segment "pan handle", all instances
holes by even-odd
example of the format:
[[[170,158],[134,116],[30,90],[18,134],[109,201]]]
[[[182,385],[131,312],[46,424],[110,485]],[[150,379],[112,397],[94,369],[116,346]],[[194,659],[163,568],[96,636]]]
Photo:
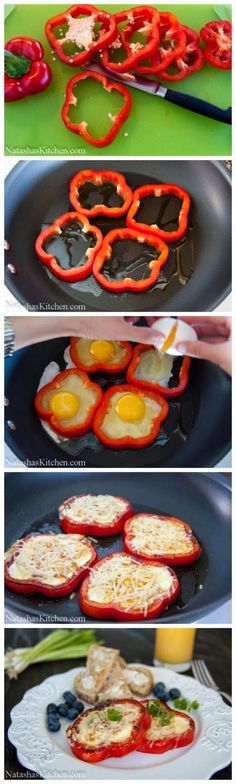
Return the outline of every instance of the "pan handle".
[[[187,109],[215,120],[223,122],[227,124],[231,124],[232,120],[232,110],[229,106],[228,109],[222,109],[215,105],[203,100],[190,95],[179,92],[176,92],[170,89],[167,89],[164,98],[168,101]]]

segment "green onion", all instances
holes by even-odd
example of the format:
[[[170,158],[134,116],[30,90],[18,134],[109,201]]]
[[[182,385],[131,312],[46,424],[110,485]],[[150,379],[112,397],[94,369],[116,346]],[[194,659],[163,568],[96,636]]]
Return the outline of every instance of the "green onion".
[[[5,657],[5,665],[9,678],[17,678],[19,674],[25,670],[29,665],[49,661],[55,661],[78,658],[86,658],[90,645],[96,641],[96,636],[94,630],[60,630],[58,629],[49,634],[34,646],[26,648],[19,648],[7,651]]]

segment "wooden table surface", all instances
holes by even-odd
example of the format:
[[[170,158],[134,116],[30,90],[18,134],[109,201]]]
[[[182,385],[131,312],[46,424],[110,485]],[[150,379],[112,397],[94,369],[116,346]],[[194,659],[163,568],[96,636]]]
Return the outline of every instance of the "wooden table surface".
[[[6,675],[5,702],[6,716],[5,723],[6,733],[5,756],[5,778],[40,779],[38,774],[28,771],[19,764],[15,749],[8,740],[7,733],[10,721],[10,709],[22,699],[26,690],[38,684],[50,675],[65,671],[77,665],[75,660],[66,660],[68,661],[44,663],[31,666],[16,680],[10,680]],[[212,629],[198,629],[197,633],[195,653],[196,657],[204,659],[219,688],[231,694],[231,629]],[[96,634],[97,640],[102,639],[106,645],[120,649],[123,657],[129,662],[141,662],[145,665],[152,665],[153,661],[154,637],[155,630],[151,629],[139,630],[127,630],[115,629],[97,629]],[[5,630],[6,648],[24,647],[29,645],[33,645],[49,633],[49,629],[24,629],[17,628]],[[232,778],[230,765],[212,776],[213,779],[229,780]],[[81,659],[77,663],[82,666],[85,662]]]

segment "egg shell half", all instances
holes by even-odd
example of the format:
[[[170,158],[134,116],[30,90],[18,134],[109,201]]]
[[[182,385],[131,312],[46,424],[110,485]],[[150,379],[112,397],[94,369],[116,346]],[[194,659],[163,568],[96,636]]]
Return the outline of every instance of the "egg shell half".
[[[174,317],[164,317],[159,319],[156,324],[156,328],[165,335],[165,339],[163,342],[162,346],[158,346],[159,350],[162,351],[162,347],[166,341],[173,327],[177,324],[175,336],[173,342],[165,352],[170,355],[175,356],[183,355],[183,353],[176,349],[177,344],[181,342],[192,341],[199,340],[196,331],[187,323],[179,319],[175,319]]]

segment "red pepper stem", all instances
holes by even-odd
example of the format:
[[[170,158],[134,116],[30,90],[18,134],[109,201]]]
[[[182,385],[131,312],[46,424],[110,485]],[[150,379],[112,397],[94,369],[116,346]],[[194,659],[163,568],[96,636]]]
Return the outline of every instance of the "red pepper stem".
[[[6,49],[4,51],[5,69],[5,73],[12,78],[19,78],[22,76],[27,74],[31,68],[32,62],[29,58],[22,55],[17,55]]]

